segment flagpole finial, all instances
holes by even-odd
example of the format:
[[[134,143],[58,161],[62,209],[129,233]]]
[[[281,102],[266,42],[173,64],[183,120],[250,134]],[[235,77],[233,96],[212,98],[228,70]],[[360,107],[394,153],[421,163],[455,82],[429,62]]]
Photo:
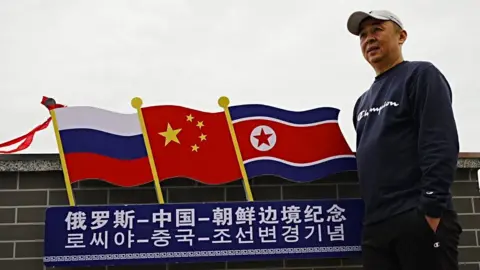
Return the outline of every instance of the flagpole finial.
[[[228,97],[224,96],[223,96],[219,98],[218,101],[219,106],[225,109],[226,108],[229,106],[229,102],[230,102]]]
[[[66,107],[66,106],[59,104],[57,104],[55,99],[49,97],[43,96],[41,103],[43,105],[49,110],[55,109],[58,108]]]
[[[142,99],[140,97],[136,97],[132,99],[131,103],[132,107],[138,110],[139,109],[140,109],[143,103]]]

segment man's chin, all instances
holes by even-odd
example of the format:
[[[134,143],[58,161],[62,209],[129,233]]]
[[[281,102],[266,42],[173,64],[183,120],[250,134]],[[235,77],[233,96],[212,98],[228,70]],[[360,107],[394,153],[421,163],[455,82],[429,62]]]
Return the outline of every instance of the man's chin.
[[[382,61],[382,57],[380,56],[374,56],[369,58],[368,57],[368,62],[371,64],[375,64],[380,62]]]

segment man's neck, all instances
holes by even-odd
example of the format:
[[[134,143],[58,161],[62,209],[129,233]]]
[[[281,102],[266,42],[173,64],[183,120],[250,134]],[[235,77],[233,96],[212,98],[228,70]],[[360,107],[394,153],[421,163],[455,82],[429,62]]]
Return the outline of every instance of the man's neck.
[[[383,63],[379,63],[374,66],[374,69],[376,73],[376,76],[378,76],[383,73],[394,67],[399,64],[403,62],[404,60],[402,56],[399,56],[397,59],[386,61]]]

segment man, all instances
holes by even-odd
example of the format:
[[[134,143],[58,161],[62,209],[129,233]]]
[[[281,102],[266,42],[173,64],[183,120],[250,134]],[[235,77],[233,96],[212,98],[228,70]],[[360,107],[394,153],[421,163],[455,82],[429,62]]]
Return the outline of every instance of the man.
[[[376,72],[376,76],[369,90],[362,94],[355,104],[353,121],[357,134],[357,163],[362,197],[365,203],[365,214],[362,247],[364,270],[385,270],[396,269],[409,270],[458,269],[458,241],[462,230],[457,220],[457,214],[453,209],[450,188],[455,174],[459,149],[457,130],[452,108],[452,94],[449,84],[443,75],[432,63],[424,61],[404,61],[402,54],[402,45],[406,42],[407,34],[400,19],[390,11],[355,12],[348,18],[347,27],[350,33],[359,37],[360,45],[363,56]]]

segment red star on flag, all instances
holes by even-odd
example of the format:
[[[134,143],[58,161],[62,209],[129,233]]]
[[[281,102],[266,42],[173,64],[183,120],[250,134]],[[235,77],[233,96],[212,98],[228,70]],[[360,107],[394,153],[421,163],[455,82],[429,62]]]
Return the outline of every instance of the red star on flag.
[[[267,134],[265,133],[263,128],[262,127],[260,134],[254,136],[258,141],[257,147],[259,147],[263,144],[270,146],[269,137],[273,134]]]

